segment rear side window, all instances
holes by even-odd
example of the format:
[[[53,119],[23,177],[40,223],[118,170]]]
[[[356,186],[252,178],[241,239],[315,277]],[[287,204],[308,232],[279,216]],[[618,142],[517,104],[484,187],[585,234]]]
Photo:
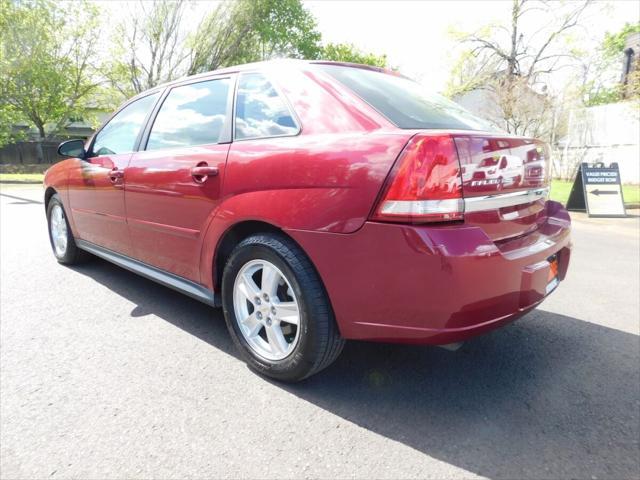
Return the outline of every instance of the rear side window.
[[[271,83],[264,75],[257,73],[241,74],[238,86],[235,114],[235,139],[247,139],[291,135],[295,135],[299,129],[289,110],[285,101],[275,89]]]
[[[406,78],[372,70],[336,65],[330,65],[318,64],[320,68],[351,90],[398,127],[409,129],[450,129],[495,131],[495,128],[486,121],[475,116],[455,103],[439,95],[426,92],[420,84]]]
[[[146,149],[151,150],[166,148],[191,146],[207,144],[214,144],[218,142],[225,122],[228,95],[230,82],[228,78],[224,78],[175,87],[169,93],[163,103],[157,115],[150,133]]]
[[[139,132],[150,110],[156,101],[159,94],[155,93],[132,102],[115,115],[97,134],[92,148],[93,154],[97,156],[127,153],[133,151]]]

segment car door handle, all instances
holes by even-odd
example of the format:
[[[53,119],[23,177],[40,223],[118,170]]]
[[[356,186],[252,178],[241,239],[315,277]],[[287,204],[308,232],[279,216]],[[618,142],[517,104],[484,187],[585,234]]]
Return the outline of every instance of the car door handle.
[[[213,166],[209,166],[205,163],[200,164],[191,169],[191,174],[194,180],[198,183],[204,183],[209,176],[214,176],[218,175],[219,171],[218,167]]]
[[[124,176],[124,171],[122,170],[118,170],[117,168],[113,168],[108,174],[109,177],[112,182],[116,182],[118,179],[122,179]]]

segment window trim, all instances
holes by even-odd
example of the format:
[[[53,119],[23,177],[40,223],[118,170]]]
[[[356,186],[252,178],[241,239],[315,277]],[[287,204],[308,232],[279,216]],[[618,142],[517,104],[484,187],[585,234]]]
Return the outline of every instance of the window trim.
[[[121,107],[114,111],[98,130],[92,135],[87,154],[86,160],[99,157],[93,150],[97,137],[103,130],[113,119],[113,118],[130,105],[151,95],[158,94],[158,97],[153,104],[144,119],[131,151],[117,153],[112,155],[121,155],[134,153],[138,151],[141,143],[142,137],[148,123],[150,117],[163,95],[165,88],[158,88],[147,91],[135,96],[124,103]]]
[[[230,115],[235,87],[237,74],[224,74],[203,78],[201,77],[188,79],[182,82],[167,87],[152,110],[146,124],[141,138],[139,151],[158,151],[169,150],[179,148],[187,148],[206,145],[215,145],[231,143],[231,131],[232,129]],[[151,131],[159,113],[166,99],[172,91],[176,88],[194,84],[220,80],[229,79],[229,86],[225,109],[225,119],[218,142],[212,142],[195,145],[168,147],[149,150],[147,148]]]
[[[236,85],[234,90],[232,118],[233,122],[232,133],[232,142],[237,142],[275,138],[292,137],[299,136],[302,132],[302,125],[298,116],[290,103],[288,98],[282,91],[277,82],[273,78],[273,77],[263,70],[249,70],[240,72],[237,76]],[[269,81],[279,97],[282,99],[285,107],[289,113],[297,129],[294,133],[289,133],[277,135],[260,136],[241,138],[236,138],[236,120],[237,94],[241,77],[242,76],[248,74],[258,74],[263,76]]]

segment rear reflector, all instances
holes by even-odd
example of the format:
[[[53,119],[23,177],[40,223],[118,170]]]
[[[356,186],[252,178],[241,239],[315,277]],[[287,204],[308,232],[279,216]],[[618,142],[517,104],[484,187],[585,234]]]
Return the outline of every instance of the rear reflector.
[[[386,183],[380,199],[372,216],[373,220],[412,223],[454,221],[463,219],[464,205],[459,161],[453,139],[448,135],[437,135],[419,134],[412,138],[398,158]]]

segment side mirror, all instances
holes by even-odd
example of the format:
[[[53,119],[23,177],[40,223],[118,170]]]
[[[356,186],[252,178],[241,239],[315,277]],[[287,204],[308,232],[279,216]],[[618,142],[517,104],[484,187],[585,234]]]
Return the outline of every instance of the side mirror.
[[[57,151],[61,156],[72,157],[83,159],[86,157],[86,152],[84,148],[84,140],[76,139],[72,140],[66,141],[60,144]]]

